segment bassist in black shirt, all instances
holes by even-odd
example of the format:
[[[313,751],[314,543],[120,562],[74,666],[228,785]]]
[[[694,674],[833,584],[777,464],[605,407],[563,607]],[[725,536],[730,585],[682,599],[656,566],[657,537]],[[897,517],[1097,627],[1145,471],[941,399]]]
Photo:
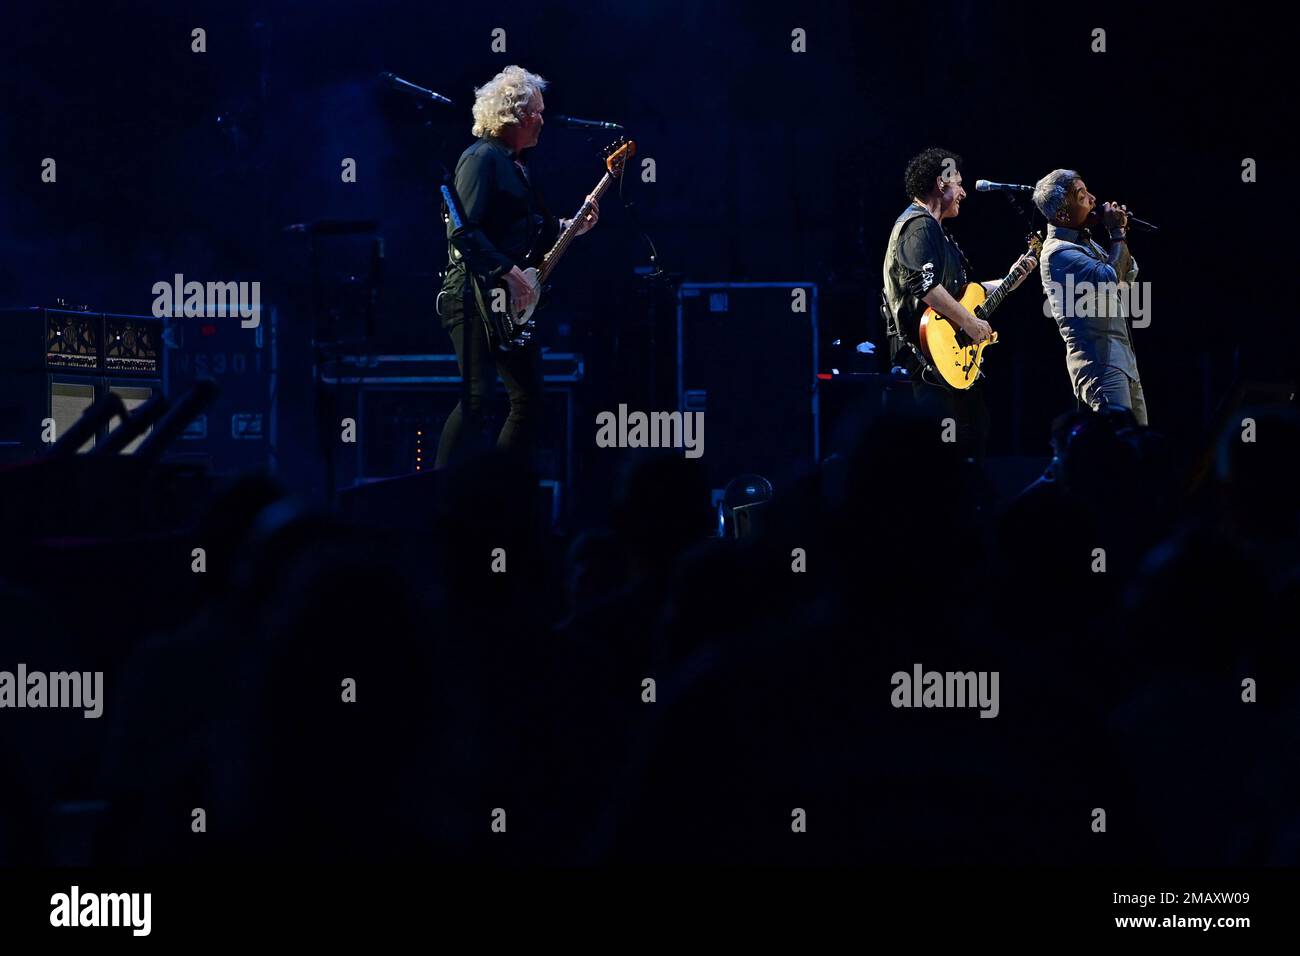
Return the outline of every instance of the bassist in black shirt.
[[[467,428],[476,428],[498,372],[507,390],[511,410],[497,440],[497,448],[533,456],[543,384],[539,345],[535,341],[523,348],[505,352],[489,348],[479,310],[492,307],[494,287],[508,289],[511,301],[522,310],[533,301],[534,293],[521,268],[529,254],[546,250],[568,223],[549,214],[520,154],[537,144],[543,124],[545,79],[512,65],[476,91],[473,133],[478,139],[461,156],[455,171],[455,188],[462,207],[463,223],[458,232],[448,223],[449,263],[437,302],[438,313],[452,340],[461,374],[468,377],[469,408],[463,399],[450,414],[441,434],[435,468],[446,468],[463,446]],[[578,235],[593,227],[599,214],[593,200],[590,213],[578,229]]]

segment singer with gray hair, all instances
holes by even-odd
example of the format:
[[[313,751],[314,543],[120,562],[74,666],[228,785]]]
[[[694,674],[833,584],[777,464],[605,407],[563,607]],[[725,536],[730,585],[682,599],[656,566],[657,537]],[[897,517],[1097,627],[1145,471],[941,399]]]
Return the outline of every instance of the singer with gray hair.
[[[1126,294],[1139,271],[1127,245],[1128,214],[1126,205],[1106,202],[1098,213],[1097,202],[1076,170],[1057,169],[1042,178],[1035,186],[1032,199],[1049,224],[1042,251],[1040,269],[1048,304],[1065,343],[1067,370],[1076,399],[1095,410],[1120,407],[1131,411],[1139,425],[1148,425],[1147,408],[1132,341]],[[1110,250],[1092,239],[1092,229],[1104,229]]]

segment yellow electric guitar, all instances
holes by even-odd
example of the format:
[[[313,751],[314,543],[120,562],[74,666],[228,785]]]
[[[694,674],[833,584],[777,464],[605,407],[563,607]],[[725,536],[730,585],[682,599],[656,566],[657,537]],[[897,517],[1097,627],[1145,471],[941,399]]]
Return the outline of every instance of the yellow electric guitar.
[[[991,339],[976,346],[967,334],[932,308],[927,308],[921,318],[919,337],[921,347],[925,355],[948,385],[957,390],[968,390],[978,379],[982,370],[983,353],[986,347],[997,341],[997,331],[993,332]],[[1013,269],[992,293],[987,295],[983,286],[978,282],[970,282],[963,289],[958,299],[962,305],[979,318],[987,321],[1009,293],[1021,273]],[[1029,253],[1032,257],[1030,268],[1036,268],[1042,245],[1042,238],[1036,232],[1028,237]]]

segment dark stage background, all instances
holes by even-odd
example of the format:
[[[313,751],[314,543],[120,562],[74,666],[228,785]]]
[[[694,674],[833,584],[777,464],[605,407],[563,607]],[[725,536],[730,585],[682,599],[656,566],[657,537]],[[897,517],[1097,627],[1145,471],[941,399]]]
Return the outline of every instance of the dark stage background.
[[[983,279],[1001,276],[1023,246],[1024,223],[1000,196],[969,190],[975,178],[1031,183],[1057,165],[1080,169],[1099,200],[1118,199],[1163,228],[1158,236],[1135,235],[1131,246],[1152,289],[1152,320],[1136,342],[1154,424],[1183,439],[1195,435],[1237,378],[1270,379],[1295,370],[1291,354],[1266,343],[1286,319],[1271,309],[1265,195],[1279,183],[1276,84],[1255,16],[1136,6],[1081,13],[1071,6],[623,3],[599,10],[586,4],[234,3],[36,4],[11,12],[2,53],[0,290],[7,305],[86,303],[97,309],[148,313],[153,282],[176,274],[258,281],[279,314],[280,399],[274,463],[298,488],[320,490],[311,408],[306,244],[283,227],[326,217],[379,220],[388,255],[377,330],[385,348],[449,351],[431,307],[446,251],[434,203],[435,172],[469,144],[471,89],[511,62],[549,78],[548,111],[619,121],[657,165],[657,183],[628,177],[623,197],[608,196],[601,225],[560,270],[543,332],[545,344],[586,354],[590,371],[578,422],[625,399],[647,372],[629,314],[636,298],[632,270],[649,262],[648,233],[665,269],[691,280],[820,282],[824,366],[832,365],[831,340],[885,342],[876,310],[884,243],[905,201],[900,179],[907,157],[932,144],[962,153],[970,198],[952,227]],[[999,316],[1003,337],[989,364],[993,454],[1043,456],[1049,420],[1072,404],[1058,335],[1033,278]],[[610,137],[550,125],[532,162],[557,212],[569,213],[599,175],[599,149]],[[383,91],[376,75],[386,70],[455,98],[458,107],[421,110],[409,99]],[[39,181],[42,157],[58,159],[58,186]],[[358,183],[340,183],[341,157],[358,160]],[[189,30],[207,29],[208,53],[190,53]],[[1242,158],[1258,160],[1261,183],[1242,183]],[[1092,27],[1107,30],[1107,53],[1090,53]],[[808,53],[790,52],[792,28],[807,30]],[[366,252],[342,243],[344,261],[361,270]],[[506,29],[508,53],[490,52],[493,28]],[[764,383],[754,380],[751,401],[761,415]]]
[[[1300,425],[1267,384],[1296,378],[1284,229],[1293,189],[1284,151],[1291,97],[1281,27],[1250,6],[682,3],[159,2],[10,4],[0,36],[0,306],[80,305],[148,315],[159,280],[259,281],[278,361],[275,429],[216,481],[188,460],[76,456],[0,465],[0,667],[105,673],[104,720],[32,709],[0,711],[0,865],[211,863],[615,863],[1291,865],[1297,863],[1300,681],[1293,623],[1300,614],[1300,512],[1293,489]],[[1032,277],[994,319],[1004,339],[987,357],[992,433],[988,484],[910,407],[851,421],[840,455],[829,456],[719,533],[706,469],[752,434],[788,440],[773,405],[787,346],[753,335],[716,349],[740,415],[708,431],[704,458],[595,448],[597,411],[672,408],[663,311],[649,320],[637,271],[657,259],[677,280],[819,284],[822,367],[840,367],[860,340],[886,348],[877,308],[886,238],[904,204],[903,166],[931,145],[961,153],[969,196],[952,228],[983,279],[1001,277],[1023,249],[1026,225],[1001,196],[974,193],[974,180],[1033,183],[1055,167],[1076,167],[1099,199],[1122,201],[1161,230],[1130,241],[1151,290],[1150,326],[1134,332],[1153,428],[1082,415],[1045,479],[1050,422],[1073,407],[1059,335]],[[470,141],[472,89],[512,63],[547,77],[547,123],[531,162],[553,210],[569,216],[597,179],[606,135],[560,128],[556,113],[618,122],[656,164],[657,182],[642,182],[639,162],[562,264],[541,321],[545,345],[586,358],[575,400],[576,500],[566,526],[539,512],[533,476],[490,454],[453,469],[351,488],[328,510],[313,395],[310,257],[293,225],[325,219],[376,220],[386,253],[371,350],[450,352],[432,307],[446,253],[434,187]],[[917,668],[1003,675],[997,720],[956,703],[934,710],[890,700],[892,676]],[[370,249],[361,239],[332,241],[324,267],[340,324],[353,331]],[[1259,441],[1213,425],[1240,384],[1255,383]],[[379,83],[385,70],[456,99],[456,109],[423,108]],[[1227,880],[1107,886],[1107,891],[1237,889]],[[1217,430],[1226,435],[1219,464],[1189,480]],[[357,159],[358,182],[340,182],[342,158]],[[192,28],[207,30],[207,53],[190,52]],[[43,158],[57,159],[58,183],[41,182]],[[1091,53],[1093,28],[1106,30],[1107,53]],[[508,806],[509,839],[488,823]],[[210,813],[210,831],[191,828],[194,808]],[[794,28],[806,30],[807,53],[790,51]],[[506,30],[507,53],[491,52],[494,28]],[[1257,161],[1259,182],[1242,182],[1244,159]],[[266,366],[239,372],[268,389]],[[212,341],[244,332],[227,319]],[[917,893],[941,913],[948,897]]]

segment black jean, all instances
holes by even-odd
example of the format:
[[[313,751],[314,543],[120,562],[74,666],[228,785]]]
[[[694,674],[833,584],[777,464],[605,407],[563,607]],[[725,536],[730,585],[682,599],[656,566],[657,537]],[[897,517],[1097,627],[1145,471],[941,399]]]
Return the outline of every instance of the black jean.
[[[509,413],[496,441],[497,448],[519,455],[531,463],[535,455],[543,387],[540,347],[535,342],[524,348],[506,352],[490,350],[471,287],[467,286],[462,295],[440,295],[440,307],[443,324],[451,337],[461,375],[469,380],[469,404],[466,410],[464,396],[450,414],[443,428],[436,457],[435,468],[444,468],[475,447],[484,444],[485,409],[492,395],[498,373],[506,389],[509,401]]]
[[[971,460],[978,465],[982,464],[986,455],[989,430],[989,417],[982,386],[978,384],[966,390],[954,390],[913,382],[913,393],[917,404],[922,410],[939,418],[953,418],[955,425],[957,450],[962,458]]]
[[[894,364],[908,370],[912,380],[912,392],[916,405],[922,412],[940,420],[950,417],[954,419],[958,451],[961,457],[982,464],[986,454],[990,425],[988,409],[984,398],[982,382],[978,382],[966,390],[956,390],[930,384],[922,378],[920,365],[903,343],[895,338],[891,340],[891,359]]]

